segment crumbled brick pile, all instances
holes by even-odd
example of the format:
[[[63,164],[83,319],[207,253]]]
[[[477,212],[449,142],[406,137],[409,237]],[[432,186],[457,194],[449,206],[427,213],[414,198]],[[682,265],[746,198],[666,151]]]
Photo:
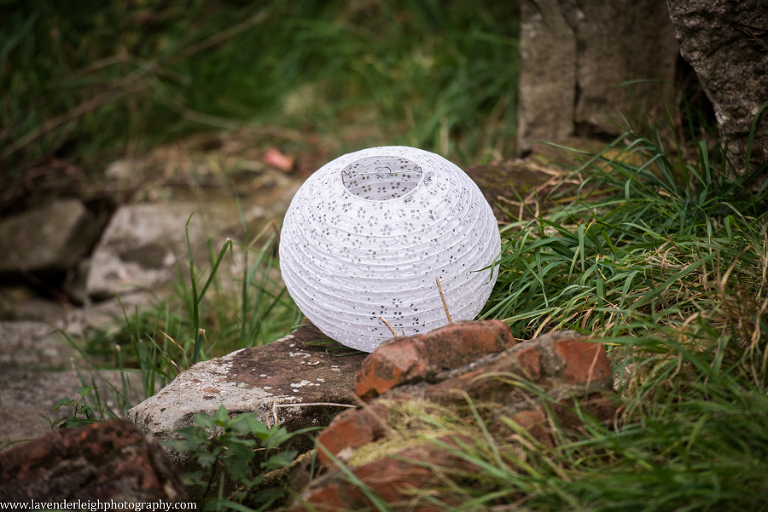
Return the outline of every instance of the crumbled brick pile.
[[[612,390],[612,371],[602,345],[571,332],[550,333],[532,340],[517,342],[502,321],[461,322],[418,336],[391,338],[363,360],[361,354],[344,358],[346,383],[339,388],[363,405],[335,416],[317,438],[320,471],[310,474],[315,464],[295,464],[288,484],[301,494],[289,507],[289,512],[376,509],[372,499],[384,501],[391,510],[431,512],[462,503],[462,495],[449,492],[451,481],[460,483],[485,471],[470,454],[490,453],[489,443],[499,450],[519,450],[521,439],[544,450],[578,433],[586,413],[607,424],[615,417],[619,402]],[[107,499],[138,501],[184,501],[186,493],[162,448],[126,420],[118,420],[70,430],[58,430],[0,453],[0,500]],[[265,373],[264,359],[279,346],[275,345],[236,353],[243,365],[231,364],[230,373],[239,376]],[[275,366],[272,373],[285,379],[307,376],[305,369],[284,364]],[[295,332],[289,343],[299,343],[303,336],[319,335],[306,326]]]
[[[33,441],[18,445],[0,453],[0,502],[44,503],[82,500],[92,502],[113,500],[118,503],[183,502],[187,500],[187,493],[162,447],[156,442],[148,438],[128,420],[112,420],[78,428],[55,430]]]
[[[403,407],[426,411],[434,407],[448,407],[467,423],[474,421],[473,414],[481,414],[496,443],[514,442],[522,428],[543,446],[553,446],[558,435],[567,436],[581,428],[580,414],[587,413],[604,422],[610,421],[616,413],[618,401],[611,388],[611,369],[603,346],[570,332],[553,333],[517,344],[505,323],[498,321],[457,323],[422,335],[392,338],[365,359],[357,376],[355,392],[367,405],[338,415],[318,438],[318,458],[328,472],[312,482],[292,505],[291,512],[363,509],[372,505],[368,492],[379,496],[394,510],[417,510],[421,512],[443,509],[422,499],[433,485],[444,485],[446,477],[466,475],[482,471],[460,453],[478,449],[486,441],[480,437],[459,433],[451,433],[429,439],[404,435],[397,425]],[[358,461],[356,455],[375,445],[382,447],[380,456]],[[575,398],[579,400],[580,415],[573,408]],[[356,478],[366,486],[366,491],[353,482]]]

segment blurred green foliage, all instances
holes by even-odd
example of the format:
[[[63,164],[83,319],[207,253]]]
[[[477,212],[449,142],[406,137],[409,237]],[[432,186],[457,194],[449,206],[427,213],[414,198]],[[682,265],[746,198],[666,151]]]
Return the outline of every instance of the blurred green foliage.
[[[0,164],[8,176],[19,176],[34,163],[54,156],[76,162],[88,171],[121,154],[139,154],[153,146],[198,130],[231,129],[244,123],[280,125],[332,134],[361,119],[377,128],[378,144],[408,144],[438,151],[457,160],[471,161],[510,152],[514,138],[517,10],[515,3],[492,0],[479,3],[468,0],[394,0],[376,3],[359,0],[246,2],[235,0],[122,0],[62,2],[55,0],[3,0],[0,12]]]

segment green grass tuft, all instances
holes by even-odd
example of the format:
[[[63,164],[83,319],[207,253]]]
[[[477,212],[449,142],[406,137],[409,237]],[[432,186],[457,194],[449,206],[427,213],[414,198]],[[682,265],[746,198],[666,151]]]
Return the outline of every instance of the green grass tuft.
[[[719,325],[729,322],[735,309],[759,305],[765,298],[766,218],[768,191],[753,195],[743,183],[727,181],[719,171],[711,168],[705,146],[700,146],[699,166],[687,165],[688,182],[680,181],[682,172],[671,163],[660,146],[646,138],[639,137],[612,159],[596,154],[575,172],[583,176],[582,193],[548,215],[507,226],[498,282],[483,316],[507,319],[517,337],[528,337],[545,330],[567,328],[608,336],[650,333],[660,326],[680,326],[701,316]],[[748,339],[752,336],[751,323],[741,323],[745,329],[739,336]],[[624,136],[607,148],[613,150]]]

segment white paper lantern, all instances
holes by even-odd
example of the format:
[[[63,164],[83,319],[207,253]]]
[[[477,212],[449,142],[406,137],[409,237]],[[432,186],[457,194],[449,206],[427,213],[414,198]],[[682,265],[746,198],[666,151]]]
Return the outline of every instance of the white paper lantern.
[[[288,291],[303,313],[325,334],[347,346],[370,352],[393,335],[379,317],[385,318],[399,333],[409,335],[426,332],[447,324],[446,314],[435,282],[438,277],[453,321],[474,319],[487,301],[497,277],[497,268],[493,264],[500,251],[500,234],[492,210],[475,183],[457,166],[436,154],[411,147],[391,146],[371,148],[344,155],[328,163],[309,177],[294,197],[284,219],[279,250],[281,271]]]

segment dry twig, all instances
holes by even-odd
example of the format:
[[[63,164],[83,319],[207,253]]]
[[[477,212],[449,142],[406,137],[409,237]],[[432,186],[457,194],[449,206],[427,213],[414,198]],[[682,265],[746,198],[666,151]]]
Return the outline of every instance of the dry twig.
[[[441,298],[447,318],[449,324],[453,324],[452,318],[449,311],[445,297],[443,293],[439,277],[436,277],[436,282],[439,294]]]
[[[399,336],[392,325],[385,319],[381,316],[377,317],[388,327],[391,332],[395,337]]]

